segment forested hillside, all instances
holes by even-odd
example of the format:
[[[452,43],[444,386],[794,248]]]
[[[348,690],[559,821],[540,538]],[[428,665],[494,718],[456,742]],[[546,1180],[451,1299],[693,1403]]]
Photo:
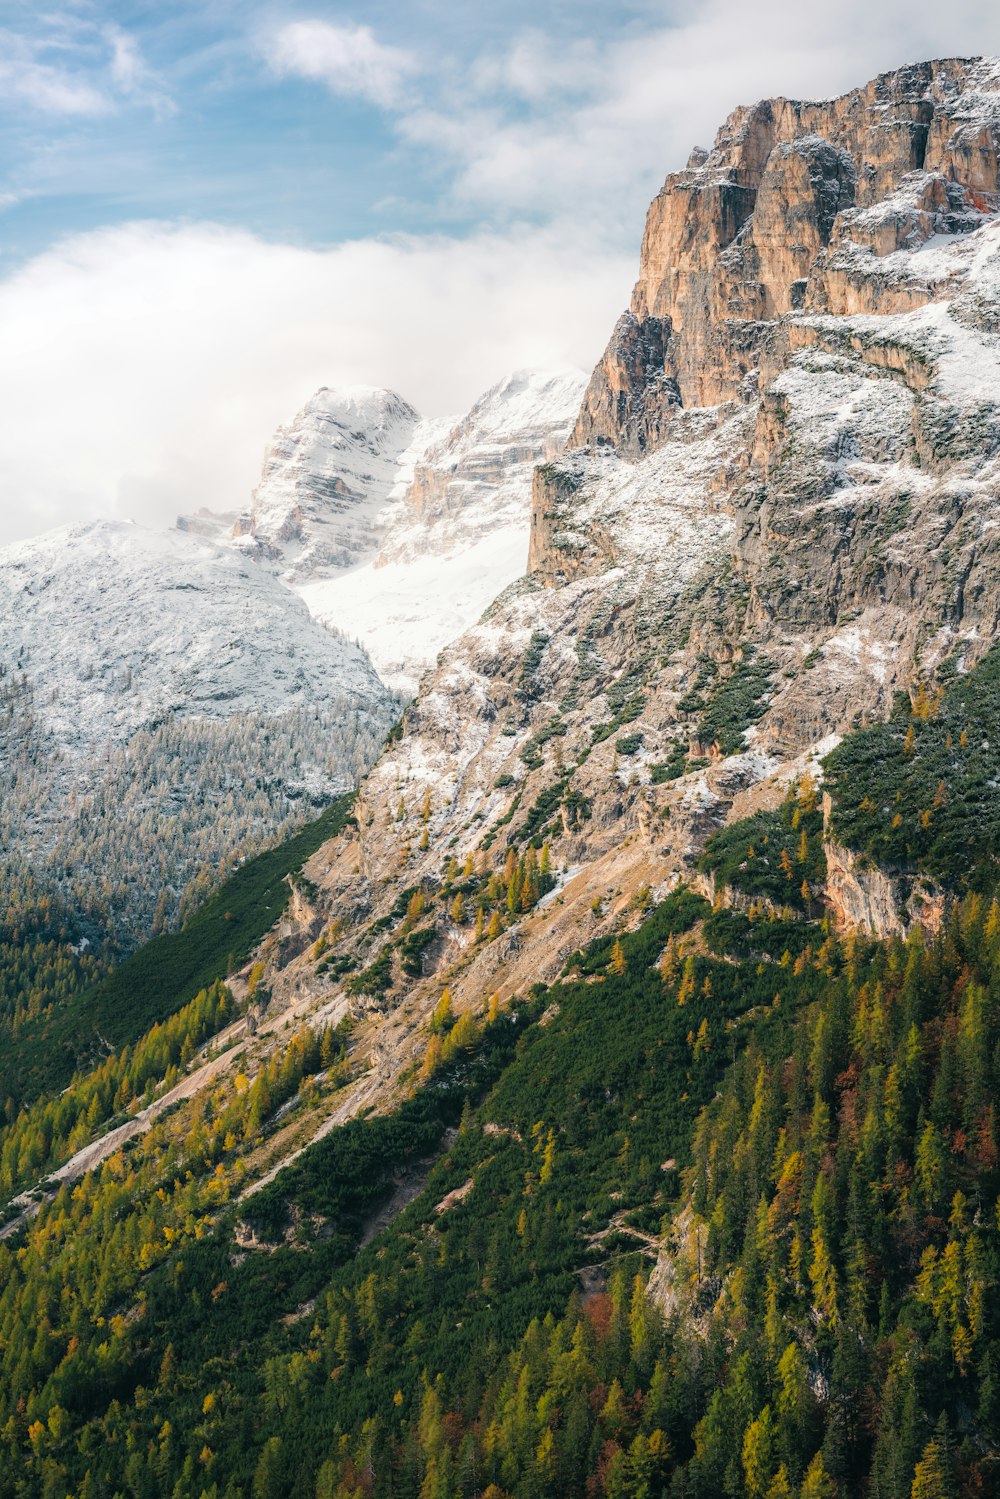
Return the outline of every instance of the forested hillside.
[[[259,1193],[238,1201],[287,1108],[308,1088],[337,1089],[356,1061],[337,1036],[297,1031],[264,1076],[181,1103],[74,1187],[64,1185],[2,1257],[3,1494],[148,1496],[579,1495],[826,1499],[863,1493],[883,1499],[970,1499],[1000,1482],[1000,1175],[995,1097],[1000,1080],[1000,913],[992,850],[984,848],[949,885],[953,899],[940,932],[886,940],[835,936],[811,898],[730,911],[682,888],[618,934],[570,957],[563,979],[509,1009],[455,1017],[440,1005],[426,1033],[424,1063],[396,1111],[336,1128]],[[817,787],[802,783],[768,830],[756,818],[710,843],[706,859],[735,882],[762,857],[792,891],[817,879]],[[128,1082],[151,1097],[187,1053],[232,1013],[221,988],[136,1045]],[[926,710],[919,699],[895,729],[919,785],[939,762],[938,728],[991,701],[991,661]],[[853,767],[833,813],[843,829],[858,806],[877,803],[883,729],[848,738],[829,768]],[[98,1097],[106,1070],[75,1082],[60,1108]]]
[[[157,711],[118,741],[168,758],[177,805],[152,774],[141,798],[112,800],[130,774],[123,746],[104,805],[81,799],[21,874],[0,949],[0,1499],[984,1499],[1000,1492],[1000,60],[958,58],[904,66],[836,99],[734,110],[709,151],[669,177],[648,211],[638,283],[594,372],[567,451],[534,471],[528,571],[443,651],[348,805],[247,863],[194,910],[157,862],[166,846],[206,858],[183,809],[202,794],[253,823],[280,735],[254,748],[217,669],[286,703],[290,656],[258,622],[257,583],[241,562],[243,639],[254,648],[231,657],[232,567],[214,644],[172,585],[163,617],[184,624],[183,650],[142,649],[151,703],[193,650],[226,703],[219,740]],[[72,605],[65,638],[85,668],[32,690],[15,652],[0,741],[13,748],[1,832],[49,817],[42,710],[65,723],[104,663],[66,591],[20,590],[21,611]],[[69,917],[88,915],[75,870],[106,833],[126,875],[100,895],[185,919],[110,973],[111,943],[82,948]],[[363,758],[388,723],[389,703],[362,708],[348,739]],[[318,657],[301,710],[328,702],[329,672]],[[135,706],[135,678],[113,674],[106,705]]]
[[[66,940],[65,918],[51,901],[36,896],[25,912],[13,904],[1,930],[7,937],[0,949],[0,980],[7,1003],[0,1020],[0,1089],[9,1123],[20,1107],[43,1093],[62,1090],[77,1071],[112,1051],[135,1044],[151,1024],[168,1019],[197,991],[228,975],[268,930],[288,899],[287,875],[294,874],[325,839],[338,833],[350,815],[350,797],[338,799],[330,808],[275,848],[250,859],[192,914],[179,932],[162,934],[109,972],[110,964]]]

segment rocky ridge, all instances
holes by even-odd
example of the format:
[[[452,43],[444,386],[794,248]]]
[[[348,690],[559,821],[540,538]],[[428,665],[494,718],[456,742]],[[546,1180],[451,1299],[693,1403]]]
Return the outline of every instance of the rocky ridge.
[[[562,874],[555,893],[493,941],[479,942],[460,920],[440,929],[416,981],[397,968],[379,998],[353,997],[395,1074],[420,1052],[420,1021],[447,981],[458,1008],[553,977],[579,944],[629,919],[638,891],[661,892],[688,875],[707,835],[727,819],[778,801],[846,729],[886,713],[895,693],[973,663],[1000,634],[996,506],[1000,491],[1000,65],[958,60],[904,69],[826,105],[772,101],[732,115],[713,151],[669,183],[650,211],[635,302],[589,385],[570,451],[535,472],[530,568],[444,656],[407,713],[403,733],[360,787],[356,830],[317,855],[308,871],[319,893],[313,932],[334,914],[346,923],[342,946],[369,965],[384,948],[401,889],[438,888],[451,861],[488,871],[541,834]],[[345,993],[305,955],[272,973],[277,997]],[[843,910],[876,910],[871,889],[850,889]],[[807,250],[781,249],[783,215]]]
[[[996,60],[951,59],[901,68],[837,99],[820,103],[774,99],[732,112],[710,152],[696,150],[684,171],[670,175],[647,214],[637,287],[588,388],[574,436],[578,445],[604,440],[634,456],[665,441],[674,407],[709,406],[750,396],[759,388],[779,319],[792,312],[835,316],[904,313],[947,294],[947,268],[911,253],[935,239],[969,232],[997,209]]]

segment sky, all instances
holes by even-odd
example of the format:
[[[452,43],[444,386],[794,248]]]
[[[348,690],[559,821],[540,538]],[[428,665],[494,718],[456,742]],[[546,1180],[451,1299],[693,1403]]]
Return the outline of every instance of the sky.
[[[828,97],[889,67],[930,56],[1000,52],[1000,6],[976,0],[828,0],[820,7],[784,0],[461,0],[374,0],[353,4],[242,0],[0,0],[0,544],[64,523],[110,514],[160,525],[202,505],[229,510],[247,503],[270,433],[323,384],[387,384],[430,416],[463,409],[512,367],[594,364],[632,288],[646,206],[665,176],[711,137],[731,108],[769,94]]]

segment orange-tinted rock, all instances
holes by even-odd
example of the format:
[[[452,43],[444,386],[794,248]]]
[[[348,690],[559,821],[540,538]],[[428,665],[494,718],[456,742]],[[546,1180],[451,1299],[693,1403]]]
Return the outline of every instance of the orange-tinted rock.
[[[1000,207],[1000,108],[992,64],[976,59],[951,59],[904,67],[832,101],[810,103],[779,99],[736,110],[723,125],[709,154],[696,153],[686,169],[670,176],[649,209],[629,321],[621,320],[586,393],[572,441],[577,445],[608,441],[633,458],[660,445],[673,409],[718,404],[754,394],[761,351],[773,337],[774,321],[801,311],[883,314],[911,310],[934,298],[934,286],[892,268],[891,274],[873,271],[872,261],[915,247],[936,233],[960,231],[976,215]]]

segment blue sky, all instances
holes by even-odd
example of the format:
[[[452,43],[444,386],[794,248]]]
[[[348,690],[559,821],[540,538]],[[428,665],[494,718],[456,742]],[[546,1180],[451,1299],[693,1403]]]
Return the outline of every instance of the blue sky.
[[[586,95],[601,47],[670,23],[668,7],[644,4],[560,3],[540,6],[524,0],[489,6],[443,0],[377,1],[359,6],[319,3],[300,8],[209,0],[205,3],[90,3],[44,6],[0,3],[0,40],[8,61],[0,63],[0,116],[0,255],[8,266],[37,252],[59,237],[133,219],[208,220],[299,244],[323,245],[362,235],[437,230],[461,233],[514,212],[538,220],[545,205],[499,198],[493,205],[452,190],[455,154],[445,141],[413,133],[413,120],[440,107],[453,120],[475,107],[510,128]],[[515,46],[538,49],[540,75],[536,87],[508,62]],[[323,42],[346,53],[342,70],[321,56],[309,77],[310,60]],[[576,60],[580,82],[556,76],[558,59]],[[363,77],[366,54],[375,64]]]
[[[323,384],[389,385],[429,416],[463,412],[486,387],[520,365],[593,367],[632,290],[646,207],[665,175],[711,138],[730,110],[764,96],[828,97],[901,63],[934,56],[1000,51],[1000,9],[994,0],[751,0],[245,0],[0,0],[0,543],[72,520],[112,514],[160,524],[201,505],[230,510],[247,502],[269,434]]]

